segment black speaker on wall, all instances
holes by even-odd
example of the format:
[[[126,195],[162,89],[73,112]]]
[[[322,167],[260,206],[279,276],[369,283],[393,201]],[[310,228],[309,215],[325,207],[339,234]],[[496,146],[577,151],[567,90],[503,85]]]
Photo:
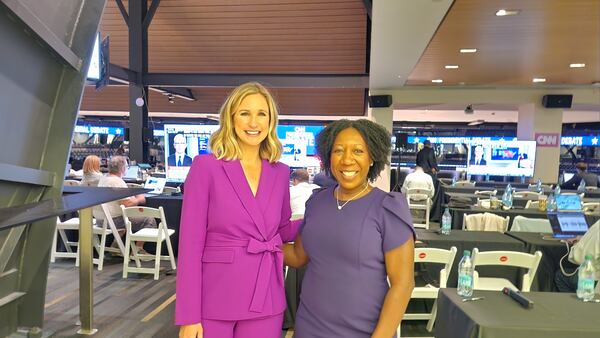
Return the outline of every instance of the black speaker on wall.
[[[573,95],[544,95],[542,99],[542,105],[546,108],[571,108],[572,106],[572,101]]]
[[[390,95],[375,95],[373,96],[369,96],[368,103],[369,101],[369,106],[372,108],[386,108],[391,106],[392,104],[392,96]]]

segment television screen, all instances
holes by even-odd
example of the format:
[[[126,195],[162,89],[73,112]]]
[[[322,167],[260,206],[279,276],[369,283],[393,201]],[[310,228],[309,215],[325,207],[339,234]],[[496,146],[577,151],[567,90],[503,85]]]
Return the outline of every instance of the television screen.
[[[100,51],[100,33],[97,33],[90,62],[87,74],[87,79],[92,81],[96,81],[100,79],[101,68]]]
[[[467,175],[474,175],[522,176],[532,177],[534,173],[534,169],[536,149],[536,141],[488,141],[469,144],[468,149]]]
[[[210,136],[218,129],[219,125],[186,125],[164,124],[165,148],[165,158],[166,176],[169,181],[182,182],[184,181],[190,168],[192,159],[197,155],[210,153],[208,144]],[[283,145],[283,152],[280,161],[291,167],[319,167],[320,163],[316,156],[316,135],[325,127],[317,126],[279,125],[277,129],[277,135]]]
[[[208,144],[211,134],[218,129],[219,125],[178,125],[164,124],[165,146],[165,158],[166,178],[170,181],[181,182],[185,181],[194,157],[200,154],[206,154],[210,153]]]

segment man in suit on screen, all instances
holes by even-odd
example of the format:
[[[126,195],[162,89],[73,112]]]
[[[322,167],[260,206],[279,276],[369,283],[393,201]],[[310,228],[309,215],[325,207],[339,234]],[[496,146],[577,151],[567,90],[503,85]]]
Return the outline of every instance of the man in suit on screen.
[[[176,134],[174,137],[173,142],[175,153],[168,157],[168,166],[192,166],[192,158],[186,154],[187,143],[184,134]]]

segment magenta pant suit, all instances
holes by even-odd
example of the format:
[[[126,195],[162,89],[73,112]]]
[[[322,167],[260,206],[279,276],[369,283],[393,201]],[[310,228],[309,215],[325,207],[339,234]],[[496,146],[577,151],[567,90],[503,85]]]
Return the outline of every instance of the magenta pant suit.
[[[219,338],[227,336],[217,331],[224,326],[238,326],[237,321],[245,321],[240,327],[249,327],[257,331],[276,330],[272,333],[258,332],[253,337],[280,336],[282,314],[286,306],[283,279],[283,257],[280,247],[283,242],[292,241],[296,235],[299,222],[290,222],[291,213],[289,199],[289,169],[285,164],[262,161],[262,169],[257,194],[253,195],[245,176],[239,160],[228,161],[218,160],[212,155],[200,155],[195,158],[185,183],[185,190],[180,227],[176,298],[176,325],[182,325],[202,322],[205,338]],[[271,316],[278,324],[268,320]],[[255,325],[247,320],[255,320]]]

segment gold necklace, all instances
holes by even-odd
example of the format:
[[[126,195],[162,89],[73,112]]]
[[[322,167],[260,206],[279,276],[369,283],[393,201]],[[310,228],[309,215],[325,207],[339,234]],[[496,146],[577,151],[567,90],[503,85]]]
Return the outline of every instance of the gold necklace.
[[[336,203],[338,210],[341,210],[344,206],[366,190],[369,186],[368,182],[365,187],[359,192],[353,196],[349,199],[345,201],[341,206],[339,203],[339,191],[340,187],[338,185],[338,188],[336,190]]]

